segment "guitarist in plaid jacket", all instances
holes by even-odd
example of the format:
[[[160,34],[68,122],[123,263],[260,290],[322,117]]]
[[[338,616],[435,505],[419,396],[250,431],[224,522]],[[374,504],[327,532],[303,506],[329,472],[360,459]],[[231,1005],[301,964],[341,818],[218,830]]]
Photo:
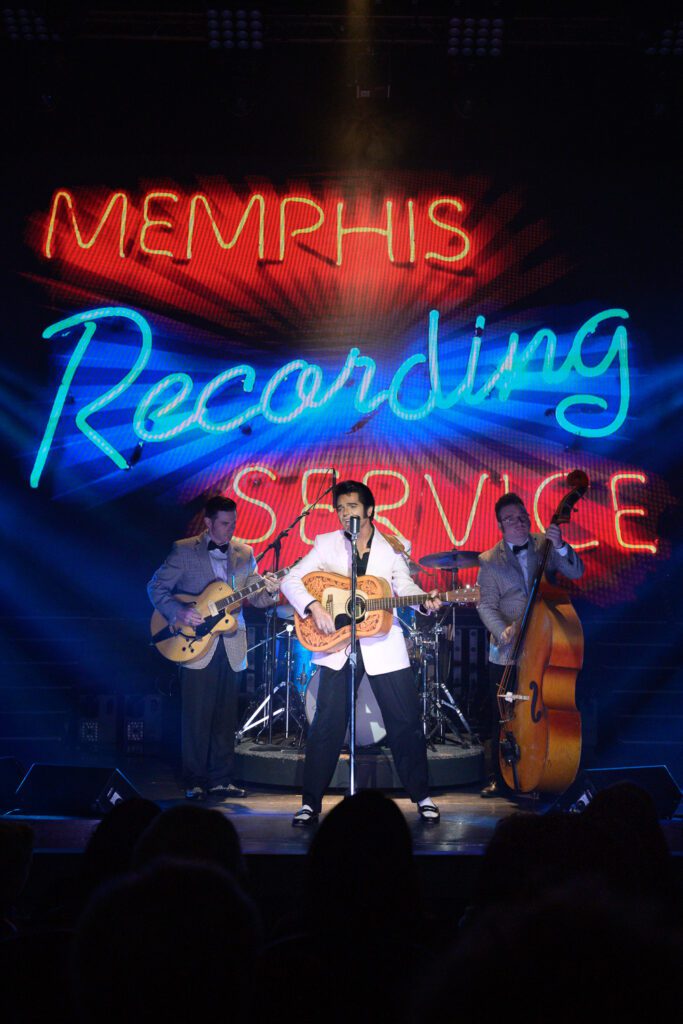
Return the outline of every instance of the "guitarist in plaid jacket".
[[[241,609],[236,614],[238,629],[233,635],[217,635],[204,655],[179,667],[182,697],[182,769],[186,798],[200,801],[208,794],[214,798],[233,799],[247,794],[233,782],[234,750],[239,674],[246,666],[247,645],[244,619]],[[177,622],[190,626],[200,625],[202,618],[194,607],[183,604],[173,597],[177,593],[200,594],[213,580],[225,580],[235,590],[252,584],[259,578],[251,546],[232,539],[236,527],[237,507],[232,499],[217,495],[207,501],[204,511],[205,531],[197,536],[177,541],[165,561],[154,574],[148,585],[148,594],[153,605],[171,623]],[[266,591],[251,597],[251,603],[259,607],[270,607],[278,597],[278,582],[265,574]]]

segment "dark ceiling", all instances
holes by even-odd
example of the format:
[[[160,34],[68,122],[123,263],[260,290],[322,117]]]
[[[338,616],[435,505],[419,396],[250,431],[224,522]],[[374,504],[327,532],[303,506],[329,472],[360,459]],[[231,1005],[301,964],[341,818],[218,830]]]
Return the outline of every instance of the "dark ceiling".
[[[677,154],[683,110],[683,6],[649,4],[644,15],[610,15],[602,4],[463,3],[349,1],[345,3],[267,3],[246,7],[176,3],[141,12],[132,4],[35,4],[30,8],[5,8],[1,42],[7,126],[14,154],[23,171],[49,162],[66,168],[118,159],[155,173],[173,157],[174,170],[200,165],[206,169],[315,168],[374,166],[437,166],[463,160],[506,162],[669,161]],[[246,24],[246,39],[238,39],[240,21]]]

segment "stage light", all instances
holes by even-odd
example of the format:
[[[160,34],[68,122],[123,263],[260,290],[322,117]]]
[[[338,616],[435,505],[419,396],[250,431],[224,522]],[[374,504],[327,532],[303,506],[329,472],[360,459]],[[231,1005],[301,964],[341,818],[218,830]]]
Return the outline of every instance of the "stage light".
[[[31,9],[23,8],[17,9],[5,7],[3,11],[3,18],[5,33],[12,42],[41,43],[52,41],[57,42],[61,38],[58,34],[51,31],[44,15]]]
[[[650,35],[649,40],[644,52],[648,56],[655,56],[668,58],[672,56],[679,57],[683,56],[683,20],[679,20],[672,25],[670,24],[663,28],[657,33]]]
[[[243,51],[251,49],[260,51],[263,47],[264,35],[263,21],[261,11],[257,9],[249,11],[241,8],[234,11],[227,9],[217,10],[212,8],[207,11],[207,32],[209,47],[213,49],[221,48],[228,50],[238,49]]]
[[[448,29],[448,41],[447,52],[450,57],[462,56],[468,58],[474,57],[478,58],[495,57],[501,57],[504,25],[502,18],[491,19],[487,17],[476,18],[472,17],[461,18],[454,17],[449,20]]]

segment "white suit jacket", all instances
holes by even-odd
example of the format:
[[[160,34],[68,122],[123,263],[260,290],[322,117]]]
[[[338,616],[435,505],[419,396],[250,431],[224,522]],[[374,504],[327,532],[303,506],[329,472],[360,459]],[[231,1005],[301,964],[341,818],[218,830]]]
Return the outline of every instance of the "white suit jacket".
[[[298,613],[303,616],[306,606],[314,599],[301,582],[304,575],[319,569],[351,577],[351,544],[342,530],[317,536],[311,551],[292,569],[281,585],[281,592]],[[395,613],[391,629],[387,635],[358,640],[366,671],[371,675],[378,675],[395,671],[410,666],[403,631]],[[417,595],[420,591],[410,576],[404,555],[395,551],[376,528],[368,561],[367,574],[383,578],[389,582],[394,593],[400,596]],[[348,648],[333,653],[313,655],[313,662],[336,670],[342,667],[348,658]]]

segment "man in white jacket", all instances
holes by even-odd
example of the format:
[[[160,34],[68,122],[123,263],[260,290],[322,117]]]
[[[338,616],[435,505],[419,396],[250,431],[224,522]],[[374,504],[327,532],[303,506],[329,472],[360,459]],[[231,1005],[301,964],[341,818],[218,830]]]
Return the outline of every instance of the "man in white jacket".
[[[300,616],[311,615],[318,630],[329,635],[335,632],[333,618],[302,584],[302,578],[312,571],[327,571],[350,577],[352,550],[348,532],[350,516],[359,516],[360,526],[357,541],[357,575],[370,575],[387,579],[396,595],[403,596],[420,593],[409,573],[404,556],[393,549],[373,524],[374,499],[369,487],[357,481],[349,480],[336,485],[334,500],[341,529],[317,537],[311,551],[294,568],[281,586],[282,592]],[[426,745],[420,718],[419,701],[402,630],[395,615],[388,634],[359,640],[356,679],[358,684],[365,671],[380,709],[398,775],[424,822],[434,824],[440,820],[439,810],[429,797]],[[342,748],[348,720],[348,648],[331,653],[313,655],[313,662],[321,668],[315,715],[308,734],[303,787],[303,804],[291,823],[296,826],[306,826],[316,821],[321,810],[323,795],[331,780]],[[432,612],[439,607],[440,601],[431,599],[425,603],[425,610]]]

